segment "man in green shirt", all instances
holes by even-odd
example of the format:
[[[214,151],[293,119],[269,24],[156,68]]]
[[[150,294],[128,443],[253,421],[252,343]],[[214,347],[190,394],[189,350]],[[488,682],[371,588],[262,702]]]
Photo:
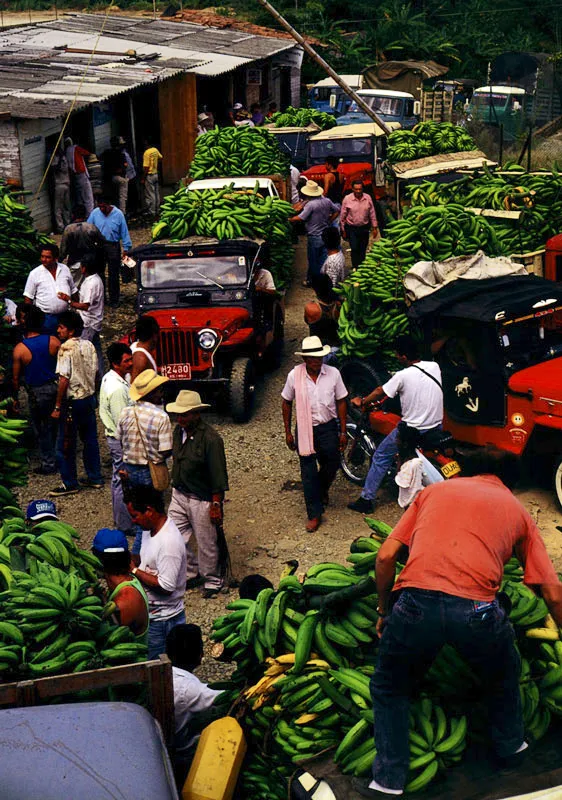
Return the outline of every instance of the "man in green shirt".
[[[179,392],[175,402],[167,404],[166,411],[176,416],[177,425],[173,435],[172,499],[167,514],[176,524],[186,542],[187,560],[187,589],[203,584],[203,598],[208,599],[217,595],[224,583],[224,571],[220,565],[217,529],[222,523],[224,494],[228,487],[228,478],[223,439],[213,428],[202,420],[200,411],[211,406],[202,402],[199,393],[192,391],[184,390]],[[190,539],[194,535],[197,542],[197,556],[190,545]]]

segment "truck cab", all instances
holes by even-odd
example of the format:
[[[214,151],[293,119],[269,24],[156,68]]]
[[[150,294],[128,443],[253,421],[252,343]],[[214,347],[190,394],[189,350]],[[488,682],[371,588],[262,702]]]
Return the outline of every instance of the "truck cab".
[[[422,326],[427,347],[441,366],[445,409],[444,427],[451,432],[457,442],[478,446],[490,444],[526,458],[532,456],[533,471],[545,468],[550,471],[558,501],[562,504],[562,343],[562,285],[531,275],[519,275],[479,280],[470,279],[453,281],[426,297],[412,303],[408,315]]]
[[[525,108],[525,89],[514,86],[489,85],[475,88],[468,109],[469,116],[475,121],[479,121],[489,125],[498,126],[502,124],[510,129],[518,127],[515,122],[519,121],[519,127],[523,123]]]
[[[136,260],[138,289],[137,308],[139,315],[148,314],[158,320],[160,332],[157,360],[159,372],[184,388],[195,386],[200,392],[225,396],[235,422],[246,422],[252,414],[257,366],[267,357],[277,358],[283,342],[284,314],[283,295],[279,292],[262,292],[256,286],[256,274],[259,268],[268,266],[268,247],[265,242],[245,238],[219,241],[213,238],[191,237],[175,243],[159,242],[137,248],[133,253]],[[134,341],[134,331],[127,340]]]
[[[378,89],[364,89],[357,92],[358,96],[374,111],[384,123],[396,123],[403,128],[412,128],[419,122],[420,104],[410,93],[398,91]],[[338,118],[338,126],[369,122],[371,118],[352,101],[346,113]]]
[[[320,80],[315,84],[308,87],[308,106],[319,111],[334,114],[338,116],[345,113],[352,100],[331,77]],[[341,75],[340,77],[354,90],[360,89],[362,82],[362,75]]]
[[[301,174],[308,179],[322,183],[326,171],[325,164],[326,158],[330,156],[336,157],[341,162],[337,170],[345,176],[344,191],[350,190],[352,181],[358,179],[363,180],[367,189],[376,196],[384,194],[385,182],[382,166],[386,153],[387,137],[383,130],[373,121],[356,125],[340,126],[324,131],[310,137],[308,153],[308,168]],[[389,127],[395,129],[399,127],[398,123],[390,123]]]

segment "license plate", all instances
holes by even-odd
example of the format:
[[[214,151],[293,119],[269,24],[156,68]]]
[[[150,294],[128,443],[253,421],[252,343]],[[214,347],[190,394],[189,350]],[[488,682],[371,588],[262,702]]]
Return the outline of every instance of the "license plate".
[[[167,364],[161,366],[161,375],[171,380],[191,380],[191,364]]]
[[[457,461],[453,460],[445,464],[441,467],[441,472],[445,478],[449,478],[460,473],[461,469]]]

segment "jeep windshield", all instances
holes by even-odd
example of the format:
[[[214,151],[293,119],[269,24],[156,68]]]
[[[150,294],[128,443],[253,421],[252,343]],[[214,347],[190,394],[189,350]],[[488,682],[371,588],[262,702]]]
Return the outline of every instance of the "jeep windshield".
[[[562,355],[562,329],[554,326],[561,323],[560,312],[537,319],[527,320],[504,326],[500,330],[500,340],[503,350],[505,364],[510,373],[520,370]]]
[[[140,269],[141,286],[146,289],[189,287],[216,287],[220,288],[247,284],[247,262],[244,256],[235,255],[227,256],[215,255],[211,257],[195,256],[142,261]]]
[[[372,141],[370,137],[357,138],[310,141],[310,157],[316,161],[332,156],[345,159],[358,160],[358,156],[363,160],[368,160],[372,153]]]

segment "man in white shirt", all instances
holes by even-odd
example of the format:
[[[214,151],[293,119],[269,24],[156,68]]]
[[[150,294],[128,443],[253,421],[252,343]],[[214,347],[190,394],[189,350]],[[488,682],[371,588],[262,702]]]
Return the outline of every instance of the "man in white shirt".
[[[291,370],[282,391],[282,411],[287,445],[290,450],[298,452],[308,520],[306,530],[313,533],[319,527],[324,509],[328,502],[328,492],[340,466],[340,452],[344,450],[347,442],[346,425],[346,398],[348,394],[339,370],[323,363],[323,358],[330,353],[330,345],[323,345],[319,337],[310,335],[303,340],[301,351],[295,354],[303,357],[304,363]],[[292,407],[294,401],[296,406],[297,432],[296,440],[291,431]]]
[[[396,339],[395,348],[398,360],[403,369],[393,375],[389,381],[363,398],[353,398],[351,402],[360,409],[371,403],[400,395],[402,415],[402,421],[422,434],[441,426],[443,418],[443,395],[440,368],[436,362],[420,360],[417,343],[411,336],[403,335]],[[366,514],[373,511],[375,498],[379,488],[398,452],[399,431],[397,427],[381,441],[375,452],[361,496],[346,506],[351,510]]]
[[[192,673],[200,666],[203,655],[203,642],[200,626],[191,624],[181,624],[175,626],[168,635],[166,642],[166,652],[172,663],[175,729],[172,760],[178,785],[183,785],[193,756],[198,737],[197,732],[210,722],[208,713],[220,691],[211,689]]]
[[[300,172],[295,166],[291,164],[290,167],[291,198],[291,204],[295,205],[300,202],[299,190],[298,186],[300,177]]]
[[[97,384],[101,383],[103,372],[103,357],[100,334],[102,327],[104,311],[104,286],[101,278],[97,271],[98,266],[95,254],[87,254],[82,257],[80,264],[80,270],[83,277],[80,287],[78,301],[70,300],[70,307],[78,311],[82,319],[84,327],[81,338],[91,342],[95,348],[98,359]]]
[[[64,297],[78,300],[78,293],[69,269],[66,265],[58,262],[59,250],[56,244],[47,244],[42,246],[40,254],[41,264],[29,273],[24,290],[24,303],[33,304],[40,308],[46,315],[44,331],[50,335],[56,335],[58,322],[58,315],[68,310],[68,300]]]
[[[131,570],[146,590],[149,604],[148,659],[155,659],[166,650],[166,638],[174,626],[185,622],[184,598],[186,587],[186,577],[187,565],[185,543],[176,525],[164,512],[164,497],[151,486],[136,486],[127,490],[126,495],[127,507],[133,523],[143,530],[140,554],[140,566]]]
[[[104,376],[101,383],[99,399],[99,416],[105,429],[106,439],[112,462],[112,479],[111,483],[113,516],[116,527],[125,532],[132,531],[132,522],[124,501],[120,471],[123,467],[123,456],[121,443],[117,435],[117,428],[120,415],[123,409],[131,404],[128,379],[132,366],[132,356],[131,349],[126,345],[120,342],[115,342],[108,347],[107,352],[110,369]]]

